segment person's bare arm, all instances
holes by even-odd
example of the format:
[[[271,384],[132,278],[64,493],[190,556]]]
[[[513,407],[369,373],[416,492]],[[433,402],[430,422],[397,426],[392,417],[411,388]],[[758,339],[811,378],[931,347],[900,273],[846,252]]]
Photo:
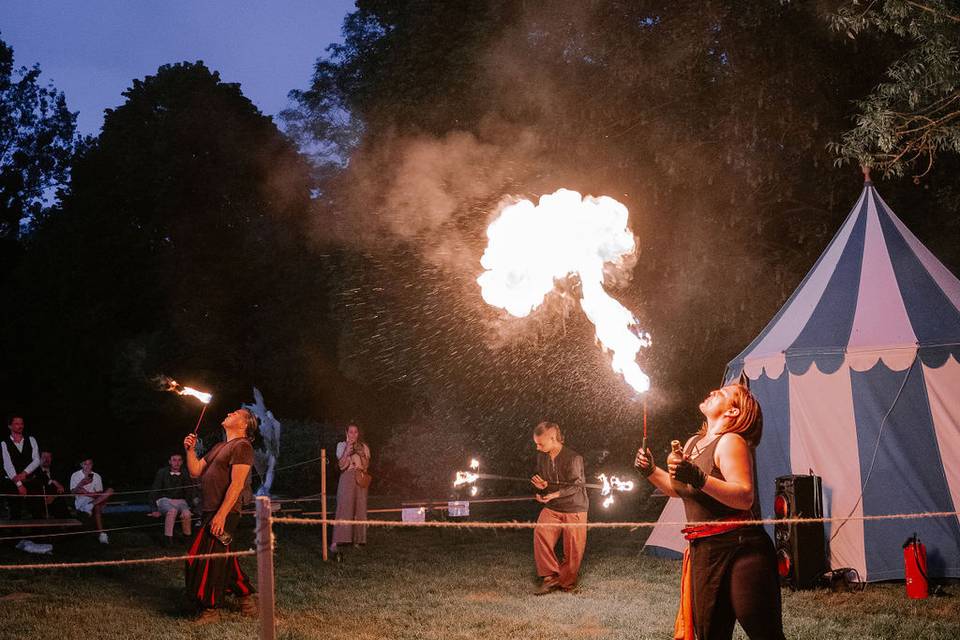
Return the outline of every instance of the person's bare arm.
[[[215,535],[221,535],[224,529],[226,516],[230,513],[237,500],[243,491],[247,477],[251,469],[251,465],[235,464],[231,468],[231,481],[223,501],[210,523],[210,530]]]
[[[351,458],[353,453],[353,445],[348,443],[344,443],[343,453],[338,456],[338,466],[341,471],[344,471],[348,469],[351,462]]]

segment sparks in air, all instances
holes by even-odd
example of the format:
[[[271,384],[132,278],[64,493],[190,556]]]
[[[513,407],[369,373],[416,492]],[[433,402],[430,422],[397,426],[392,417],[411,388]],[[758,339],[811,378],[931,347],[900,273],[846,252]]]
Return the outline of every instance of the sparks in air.
[[[633,481],[625,481],[621,480],[616,476],[611,476],[608,478],[606,474],[600,474],[596,477],[601,483],[601,496],[606,496],[602,504],[604,508],[608,508],[614,501],[613,492],[628,492],[633,490],[634,486]]]
[[[630,311],[606,293],[603,286],[606,275],[634,254],[636,247],[634,235],[628,227],[628,212],[625,206],[610,197],[583,197],[578,192],[561,189],[552,194],[542,196],[537,205],[525,199],[505,207],[487,229],[488,244],[480,262],[485,270],[478,278],[484,300],[490,305],[504,309],[513,316],[524,317],[541,305],[558,280],[575,276],[579,279],[582,294],[581,307],[596,329],[596,336],[602,347],[612,353],[612,366],[639,394],[648,391],[650,384],[649,378],[636,363],[638,350],[651,345],[650,335],[637,327],[638,322]]]

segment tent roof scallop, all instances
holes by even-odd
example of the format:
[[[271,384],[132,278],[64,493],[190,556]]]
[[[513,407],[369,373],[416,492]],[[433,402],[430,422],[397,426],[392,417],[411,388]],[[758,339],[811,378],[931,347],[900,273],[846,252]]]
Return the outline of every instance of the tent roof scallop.
[[[881,360],[893,371],[910,367],[918,353],[925,366],[941,367],[950,354],[960,361],[960,281],[909,231],[878,194],[871,182],[867,182],[856,205],[834,238],[793,295],[756,339],[728,365],[730,371],[742,370],[753,380],[763,371],[770,377],[779,377],[785,365],[793,374],[802,374],[814,362],[823,373],[833,372],[845,362],[855,370],[865,372]]]

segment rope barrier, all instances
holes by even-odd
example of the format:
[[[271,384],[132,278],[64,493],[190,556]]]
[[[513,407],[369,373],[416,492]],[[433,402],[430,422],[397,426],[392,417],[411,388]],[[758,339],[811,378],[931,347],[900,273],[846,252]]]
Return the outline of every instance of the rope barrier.
[[[69,563],[40,563],[34,564],[0,565],[0,570],[23,570],[46,569],[81,568],[103,566],[138,565],[177,561],[183,561],[191,559],[244,556],[255,555],[256,551],[251,549],[246,551],[228,552],[198,555],[166,556],[154,558],[127,559],[108,561],[100,561]]]
[[[56,537],[72,535],[80,535],[98,533],[106,533],[111,532],[162,526],[165,523],[161,519],[160,521],[137,525],[133,525],[121,527],[108,528],[100,530],[82,528],[84,529],[70,531],[45,534],[25,534],[0,537],[0,541]],[[23,528],[30,528],[29,524]]]
[[[321,460],[324,456],[319,456],[314,458],[284,466],[275,469],[274,471],[277,472],[300,466]]]
[[[324,519],[285,517],[277,517],[272,519],[274,524],[331,525],[357,525],[393,527],[475,528],[480,529],[529,529],[545,527],[578,527],[604,529],[626,528],[630,529],[647,528],[658,526],[674,526],[679,527],[715,525],[718,521],[684,522],[602,522],[568,523],[510,522],[482,522],[478,521],[466,522],[436,521],[413,522],[407,521]],[[816,518],[777,518],[731,521],[723,521],[723,525],[734,525],[745,526],[775,524],[807,524],[824,522],[867,521],[945,517],[957,517],[960,512],[934,512],[846,517]]]

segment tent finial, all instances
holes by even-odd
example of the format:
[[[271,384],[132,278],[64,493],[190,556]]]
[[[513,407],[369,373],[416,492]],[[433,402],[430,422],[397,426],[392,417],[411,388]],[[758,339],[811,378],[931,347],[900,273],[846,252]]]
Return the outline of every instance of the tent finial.
[[[864,184],[872,184],[871,175],[871,168],[867,165],[861,165],[861,169],[864,176]]]

